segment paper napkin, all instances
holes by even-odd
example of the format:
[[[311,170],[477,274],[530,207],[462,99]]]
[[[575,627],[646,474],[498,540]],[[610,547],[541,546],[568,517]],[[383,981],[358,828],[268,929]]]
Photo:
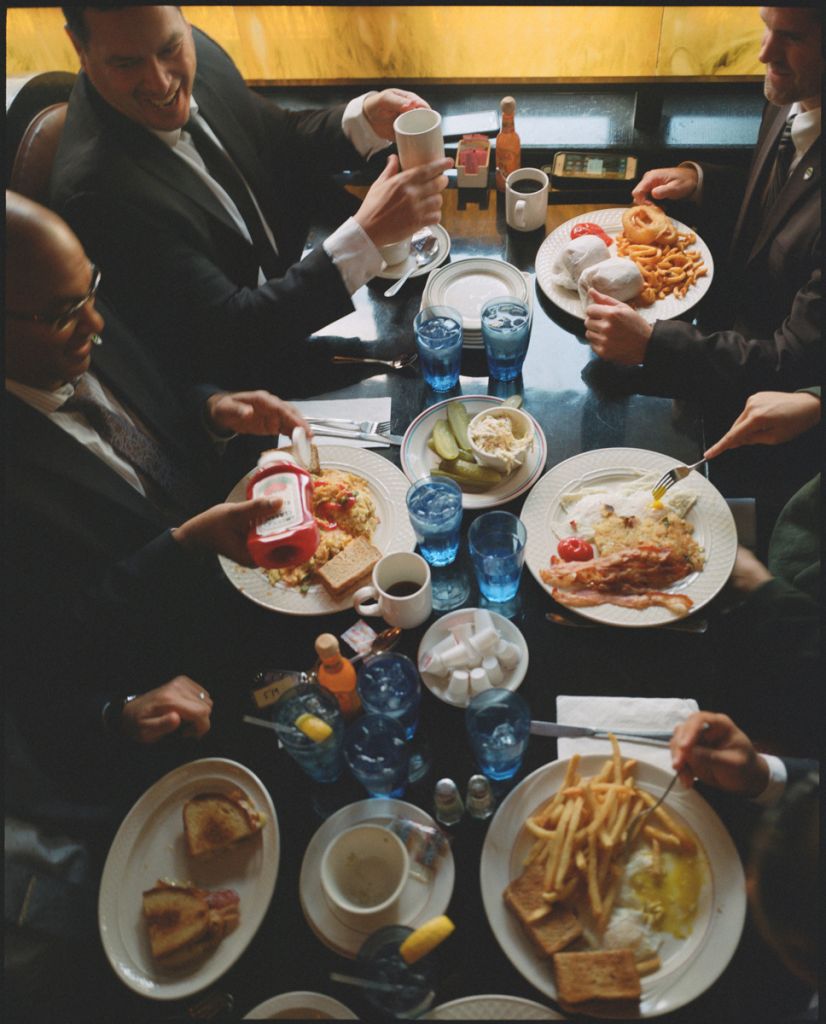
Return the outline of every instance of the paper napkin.
[[[341,418],[352,420],[359,423],[365,420],[382,422],[391,420],[391,397],[386,397],[351,399],[298,401],[293,403],[305,416]],[[372,448],[390,445],[380,442],[368,442],[352,438],[319,436],[314,439],[319,445],[341,445],[349,447]],[[291,443],[290,438],[282,435],[278,447],[285,447]]]
[[[669,731],[699,709],[696,700],[677,698],[643,698],[603,696],[574,696],[558,695],[557,700],[557,723],[569,725],[582,725],[595,728],[634,729]],[[621,738],[620,743],[624,755],[651,763],[671,771],[671,756],[669,748]],[[610,741],[588,737],[572,738],[557,739],[558,759],[566,759],[576,752],[581,755],[592,754],[609,756],[611,752]]]

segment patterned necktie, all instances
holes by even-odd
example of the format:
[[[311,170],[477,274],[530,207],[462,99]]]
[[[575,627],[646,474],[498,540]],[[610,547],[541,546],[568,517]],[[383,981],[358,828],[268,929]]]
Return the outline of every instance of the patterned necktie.
[[[789,170],[795,154],[795,148],[792,138],[791,129],[796,114],[790,116],[786,121],[782,130],[777,148],[775,161],[767,183],[763,198],[762,207],[764,214],[770,210],[788,178]]]
[[[61,411],[81,413],[104,441],[136,471],[149,499],[171,520],[179,520],[182,514],[187,517],[206,508],[207,499],[197,484],[162,448],[152,437],[116,412],[99,402],[86,374],[75,383],[74,395],[61,407]]]
[[[239,173],[227,155],[210,137],[196,120],[192,119],[185,126],[191,137],[210,174],[224,189],[233,201],[249,230],[256,256],[267,279],[278,276],[278,257],[266,233],[260,216],[253,202],[248,189]]]

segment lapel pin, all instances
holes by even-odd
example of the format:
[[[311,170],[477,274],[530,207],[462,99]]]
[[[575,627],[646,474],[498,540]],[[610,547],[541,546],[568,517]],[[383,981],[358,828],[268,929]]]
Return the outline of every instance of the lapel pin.
[[[805,169],[803,176],[803,180],[807,181],[811,178],[814,172],[814,167],[810,166]]]

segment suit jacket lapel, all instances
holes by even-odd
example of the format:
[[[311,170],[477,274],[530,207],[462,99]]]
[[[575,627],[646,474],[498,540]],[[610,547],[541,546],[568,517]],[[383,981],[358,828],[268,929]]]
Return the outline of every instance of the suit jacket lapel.
[[[821,164],[820,139],[818,138],[800,160],[772,206],[766,215],[753,245],[749,258],[755,256],[764,246],[777,230],[778,226],[786,220],[791,210],[814,190],[819,190],[821,185]],[[813,171],[806,180],[804,175],[809,167]]]
[[[134,515],[157,525],[159,531],[167,525],[153,505],[121,477],[81,444],[39,412],[31,408],[15,396],[6,393],[10,429],[25,443],[25,459],[28,464],[38,467],[54,476],[66,478],[82,488],[86,488]]]
[[[766,165],[778,140],[790,108],[787,106],[782,108],[773,107],[774,117],[767,127],[755,153],[738,219],[733,233],[733,248],[737,245],[737,241],[752,216],[757,216],[759,200],[765,180]]]

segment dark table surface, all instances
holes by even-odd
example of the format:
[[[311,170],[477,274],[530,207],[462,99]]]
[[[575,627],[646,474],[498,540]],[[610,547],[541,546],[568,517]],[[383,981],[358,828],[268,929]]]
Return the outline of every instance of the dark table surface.
[[[317,939],[304,918],[299,901],[299,875],[306,846],[322,822],[313,803],[336,805],[365,796],[349,779],[320,791],[276,744],[269,731],[240,723],[214,730],[211,752],[237,759],[257,774],[270,790],[278,816],[282,848],[275,894],[262,926],[236,965],[216,985],[233,994],[240,1014],[281,991],[308,990],[333,995],[361,1015],[368,1013],[356,990],[329,981],[330,970],[346,970],[347,962]],[[655,449],[683,462],[695,461],[703,450],[703,424],[697,408],[670,400],[638,396],[613,396],[586,383],[596,363],[573,322],[562,319],[535,288],[534,326],[522,378],[504,389],[488,380],[482,353],[465,351],[458,395],[523,393],[526,408],[540,423],[548,440],[548,468],[582,451],[619,446]],[[554,720],[556,694],[696,697],[701,706],[714,708],[715,668],[707,634],[660,629],[570,628],[548,622],[549,598],[526,570],[511,618],[527,639],[531,662],[520,691],[535,717]],[[427,390],[417,367],[390,373],[327,364],[328,346],[390,357],[414,349],[412,321],[420,302],[424,278],[410,281],[394,299],[382,298],[388,282],[374,281],[355,294],[356,311],[322,333],[361,340],[362,344],[320,342],[307,393],[319,398],[392,397],[392,430],[401,434],[418,412],[445,397]],[[437,1004],[471,994],[498,993],[545,1001],[511,964],[488,926],[480,895],[479,863],[487,825],[466,818],[452,830],[457,881],[447,911],[457,926],[455,934],[440,948]],[[324,630],[339,635],[358,619],[352,610],[322,617],[287,616],[261,609],[233,594],[243,613],[236,682],[240,689],[251,688],[255,671],[279,668],[308,669],[313,665],[313,639]],[[732,962],[701,997],[662,1019],[685,1022],[752,1021],[774,996],[770,954],[748,929]],[[482,255],[501,257],[530,272],[544,232],[520,235],[505,228],[502,197],[483,193],[481,207],[454,189],[446,194],[443,222],[452,239],[451,259]],[[418,735],[426,739],[432,755],[432,771],[407,791],[406,798],[431,813],[434,781],[451,776],[463,792],[475,768],[464,734],[463,713],[423,690]],[[556,756],[555,740],[533,738],[515,783]],[[754,812],[711,795],[739,842],[749,829]],[[163,1015],[123,988],[117,996],[121,1019],[152,1020]],[[546,232],[585,210],[582,206],[549,206]],[[413,657],[434,612],[429,622],[404,634],[397,649]],[[398,467],[399,448],[380,448],[375,453]],[[475,606],[479,598],[472,580],[467,606]],[[464,541],[459,561],[470,574]],[[504,507],[518,515],[522,497]],[[475,515],[465,512],[464,532]]]

